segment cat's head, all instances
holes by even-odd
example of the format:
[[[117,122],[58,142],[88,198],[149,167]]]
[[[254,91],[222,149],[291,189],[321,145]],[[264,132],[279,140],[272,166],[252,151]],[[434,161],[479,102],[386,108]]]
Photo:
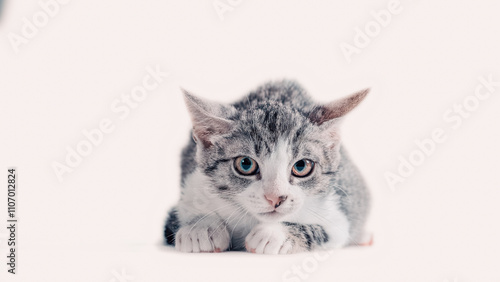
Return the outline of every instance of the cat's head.
[[[226,105],[199,98],[184,91],[185,99],[193,124],[193,139],[196,143],[196,161],[198,169],[210,179],[210,183],[201,189],[209,189],[208,193],[226,200],[244,209],[261,221],[280,221],[285,220],[299,210],[307,197],[325,195],[330,189],[328,183],[338,167],[340,160],[340,142],[339,127],[342,117],[358,105],[368,93],[368,89],[360,91],[347,97],[322,105],[315,104],[298,85],[279,86],[273,84],[271,88],[262,88],[235,105]]]

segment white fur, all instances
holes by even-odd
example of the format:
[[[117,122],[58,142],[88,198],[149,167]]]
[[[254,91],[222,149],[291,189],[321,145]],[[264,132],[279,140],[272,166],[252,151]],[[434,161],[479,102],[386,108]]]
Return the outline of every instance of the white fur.
[[[293,247],[291,243],[288,239],[288,233],[283,225],[275,223],[265,223],[255,226],[246,238],[246,248],[251,252],[261,254],[286,254],[291,253]]]
[[[340,211],[338,204],[338,196],[332,195],[326,198],[322,197],[312,197],[306,198],[301,210],[297,214],[294,221],[304,224],[319,224],[325,228],[325,230],[329,237],[329,242],[324,246],[327,248],[339,248],[347,245],[351,239],[349,233],[350,224],[344,213]]]
[[[208,192],[213,187],[209,187],[210,183],[207,176],[201,173],[198,169],[186,178],[184,185],[184,194],[178,206],[179,212],[179,220],[182,225],[194,224],[208,227],[211,225],[215,225],[214,221],[218,222],[218,218],[226,221],[226,227],[230,239],[233,238],[233,241],[239,241],[243,243],[245,237],[258,222],[254,217],[245,210],[215,195]],[[192,223],[195,218],[201,218],[199,223]]]
[[[208,217],[200,220],[193,225],[188,225],[180,228],[176,235],[176,249],[183,252],[220,252],[228,249],[231,241],[230,235],[221,219],[213,217]]]
[[[341,247],[349,244],[349,222],[338,206],[338,197],[334,195],[327,198],[306,196],[300,187],[289,184],[288,179],[293,160],[287,150],[288,144],[282,141],[278,143],[276,148],[269,158],[262,160],[257,160],[261,169],[262,181],[256,181],[236,197],[237,201],[240,207],[211,193],[209,178],[198,170],[189,175],[184,181],[184,194],[179,204],[179,219],[183,227],[178,232],[176,238],[177,248],[182,251],[213,251],[218,248],[223,251],[228,248],[232,237],[233,241],[245,241],[247,248],[254,249],[258,253],[287,253],[292,250],[286,243],[285,227],[278,222],[287,221],[304,224],[318,224],[324,227],[329,237],[329,241],[325,247]],[[279,213],[275,216],[259,215],[274,209],[263,196],[267,193],[273,193],[278,196],[287,195],[287,200],[275,210]],[[209,228],[216,231],[211,239],[207,234]],[[226,220],[225,224],[220,220]],[[224,225],[216,229],[220,224]]]
[[[238,200],[240,204],[261,221],[266,222],[272,222],[283,221],[292,217],[294,213],[300,209],[305,196],[301,188],[290,184],[288,180],[290,176],[293,161],[290,156],[289,146],[286,141],[280,140],[273,151],[268,158],[255,160],[259,163],[261,176],[261,181],[257,181],[247,187],[245,191],[238,195]],[[260,215],[262,213],[270,212],[274,210],[265,197],[265,195],[288,196],[285,202],[275,210],[279,213],[272,217]]]
[[[290,175],[291,167],[290,163],[291,161],[288,150],[289,146],[287,142],[282,140],[279,140],[274,150],[267,159],[263,160],[263,164],[261,165],[262,187],[263,192],[267,194],[272,194],[279,196],[288,194],[290,191],[288,180]]]

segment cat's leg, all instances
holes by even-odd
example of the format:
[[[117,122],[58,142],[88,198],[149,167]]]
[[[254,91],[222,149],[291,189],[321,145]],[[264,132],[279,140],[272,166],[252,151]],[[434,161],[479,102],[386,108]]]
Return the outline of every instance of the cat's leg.
[[[169,212],[165,226],[164,230],[164,234],[165,242],[168,245],[175,245],[175,237],[177,232],[180,227],[180,222],[178,216],[178,211],[177,207],[173,207]]]
[[[194,217],[186,223],[187,222],[180,219],[178,207],[175,207],[170,210],[164,231],[165,243],[176,247],[176,249],[185,252],[219,252],[227,250],[229,248],[230,238],[226,223],[219,217],[215,216],[200,216]]]
[[[285,254],[309,251],[316,247],[324,245],[329,241],[329,237],[323,226],[316,224],[304,224],[284,222],[282,223],[265,223],[255,226],[246,238],[246,250],[253,253],[270,254]]]
[[[216,216],[200,216],[202,217],[195,218],[188,224],[179,228],[175,236],[175,248],[180,251],[185,252],[192,252],[196,253],[203,252],[219,252],[226,251],[229,247],[231,239],[225,222],[220,218]]]

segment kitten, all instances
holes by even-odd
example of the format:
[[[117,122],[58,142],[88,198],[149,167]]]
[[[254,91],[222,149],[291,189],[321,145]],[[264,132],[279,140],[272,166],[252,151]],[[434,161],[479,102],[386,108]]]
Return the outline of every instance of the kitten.
[[[178,204],[169,213],[164,234],[166,243],[183,252],[220,252],[230,250],[246,250],[253,253],[286,254],[312,250],[319,247],[336,248],[352,244],[359,244],[364,235],[364,227],[370,203],[368,190],[359,172],[350,160],[340,141],[339,128],[342,118],[365,98],[369,90],[363,90],[345,98],[323,105],[316,104],[297,83],[289,81],[267,83],[232,105],[224,105],[199,98],[184,91],[185,101],[193,123],[192,139],[182,152],[181,198]]]

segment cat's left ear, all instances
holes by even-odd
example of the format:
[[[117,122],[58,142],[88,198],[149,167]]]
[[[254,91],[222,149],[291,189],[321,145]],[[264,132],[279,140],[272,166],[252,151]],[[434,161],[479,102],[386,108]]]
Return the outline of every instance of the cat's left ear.
[[[231,114],[235,110],[233,107],[224,105],[210,101],[202,99],[193,95],[181,88],[181,89],[184,94],[185,103],[190,114],[193,126],[193,138],[195,142],[200,143],[206,148],[212,146],[214,139],[218,136],[228,133],[233,127],[233,122],[225,118]]]
[[[316,107],[309,116],[310,121],[318,126],[320,131],[331,148],[338,151],[340,147],[338,145],[340,142],[340,137],[339,128],[344,116],[361,103],[368,93],[370,89],[364,89],[348,96],[323,105]]]
[[[311,122],[317,125],[322,125],[325,123],[339,123],[334,121],[340,121],[342,117],[359,105],[369,92],[371,90],[368,88],[363,90],[362,90],[343,98],[334,101],[320,106],[314,109],[309,116]]]

